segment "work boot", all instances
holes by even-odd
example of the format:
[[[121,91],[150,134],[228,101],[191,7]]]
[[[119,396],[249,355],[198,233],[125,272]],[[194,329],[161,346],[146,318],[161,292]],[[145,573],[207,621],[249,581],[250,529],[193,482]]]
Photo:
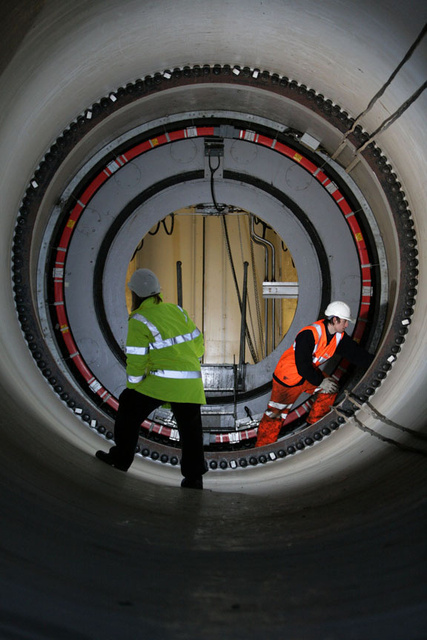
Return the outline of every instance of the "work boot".
[[[201,490],[203,489],[203,480],[201,476],[200,477],[191,479],[189,478],[184,477],[184,478],[181,483],[181,487],[184,488],[189,488]]]
[[[128,468],[122,465],[117,464],[112,457],[110,453],[107,453],[101,450],[98,450],[95,455],[98,459],[111,466],[112,467],[122,471],[126,472]]]

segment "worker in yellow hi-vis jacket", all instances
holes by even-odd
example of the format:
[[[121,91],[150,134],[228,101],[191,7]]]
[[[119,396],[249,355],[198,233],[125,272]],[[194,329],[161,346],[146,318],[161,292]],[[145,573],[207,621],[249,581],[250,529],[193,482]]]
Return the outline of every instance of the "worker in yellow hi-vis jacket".
[[[119,396],[119,407],[114,430],[115,446],[107,453],[99,450],[96,454],[97,458],[125,472],[132,463],[138,441],[140,426],[153,410],[165,403],[169,403],[175,417],[180,435],[182,453],[181,457],[182,487],[203,489],[202,475],[207,471],[203,449],[203,438],[200,406],[206,403],[199,359],[204,353],[203,336],[185,311],[177,305],[163,302],[160,292],[160,284],[155,274],[148,269],[138,269],[132,276],[128,284],[132,292],[132,310],[129,320],[126,345],[127,367],[127,387]]]

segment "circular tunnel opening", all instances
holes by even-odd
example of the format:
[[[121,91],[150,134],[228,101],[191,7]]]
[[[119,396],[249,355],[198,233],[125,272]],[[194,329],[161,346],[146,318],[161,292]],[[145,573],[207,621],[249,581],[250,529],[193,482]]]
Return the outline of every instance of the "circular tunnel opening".
[[[140,252],[141,239],[165,231],[191,211],[187,224],[193,227],[198,219],[205,228],[208,220],[225,221],[238,225],[245,216],[249,236],[253,238],[259,225],[273,230],[278,253],[290,253],[293,280],[277,280],[271,269],[264,269],[263,291],[268,306],[279,299],[285,283],[297,283],[297,298],[293,298],[285,323],[264,342],[265,355],[247,354],[247,332],[244,343],[244,354],[237,363],[228,361],[232,352],[221,350],[211,357],[221,361],[203,363],[209,400],[203,415],[206,449],[212,453],[212,468],[219,468],[214,452],[251,448],[268,396],[272,370],[283,350],[291,344],[298,329],[319,316],[330,299],[347,299],[358,318],[351,335],[373,351],[379,346],[387,317],[387,262],[376,220],[365,198],[339,165],[327,157],[323,148],[303,140],[305,134],[251,115],[249,129],[243,118],[221,113],[191,115],[191,126],[182,113],[169,123],[151,121],[133,128],[78,162],[78,169],[60,185],[54,183],[59,170],[78,149],[78,142],[117,111],[120,100],[91,109],[91,115],[71,126],[50,150],[29,186],[17,226],[15,248],[23,245],[24,223],[40,230],[36,279],[32,263],[25,286],[37,291],[32,320],[19,304],[18,311],[31,350],[46,380],[82,422],[110,440],[118,396],[124,385],[123,345],[128,312],[124,287],[131,263]],[[140,454],[166,463],[177,457],[168,451],[177,447],[177,431],[165,411],[142,426]],[[331,415],[324,422],[290,435],[267,460],[274,460],[304,449],[307,442],[318,443],[342,424],[343,420]],[[360,376],[342,363],[333,363],[346,390],[357,386]],[[390,362],[385,362],[372,383],[365,383],[362,393],[370,395],[382,381]],[[296,427],[309,406],[304,398],[290,416]],[[15,256],[15,285],[23,291],[21,262]],[[133,91],[117,93],[126,103],[136,100]],[[399,191],[392,173],[384,172],[391,190]],[[34,254],[38,233],[24,239]],[[180,259],[175,260],[169,281],[176,283],[176,272]],[[400,329],[400,339],[410,321],[407,313]],[[333,119],[346,123],[340,112],[333,112]],[[372,161],[383,159],[372,147]],[[239,231],[230,235],[241,246]],[[239,258],[240,278],[246,260]],[[34,335],[41,324],[43,338]],[[212,164],[212,148],[215,152],[216,165]],[[152,255],[145,266],[153,266]],[[243,457],[240,467],[250,463]],[[194,290],[196,276],[189,287]],[[410,220],[405,227],[411,232]]]
[[[137,246],[130,262],[127,278],[138,268],[151,268],[160,278],[164,298],[185,307],[205,336],[205,353],[202,361],[204,365],[230,366],[234,363],[256,364],[272,352],[287,332],[294,317],[298,299],[298,278],[292,256],[284,241],[268,223],[249,212],[228,204],[217,210],[212,204],[201,203],[173,212],[155,224]],[[245,341],[241,345],[243,301],[246,305]],[[126,291],[127,308],[130,313],[131,295]],[[244,268],[246,262],[247,266],[246,283]]]

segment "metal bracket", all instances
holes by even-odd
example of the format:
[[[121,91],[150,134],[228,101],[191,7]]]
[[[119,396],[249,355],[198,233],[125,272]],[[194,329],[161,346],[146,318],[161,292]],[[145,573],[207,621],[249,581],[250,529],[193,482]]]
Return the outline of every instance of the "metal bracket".
[[[299,284],[295,282],[269,282],[265,281],[263,284],[263,298],[281,298],[294,299],[298,298]]]

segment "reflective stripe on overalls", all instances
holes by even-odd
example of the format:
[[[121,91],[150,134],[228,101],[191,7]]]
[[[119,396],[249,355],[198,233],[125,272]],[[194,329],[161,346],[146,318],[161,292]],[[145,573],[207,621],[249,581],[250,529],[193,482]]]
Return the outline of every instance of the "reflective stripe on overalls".
[[[268,408],[265,412],[265,415],[273,419],[278,419],[285,420],[293,404],[281,404],[270,400],[268,404]],[[270,410],[272,409],[276,409],[280,410],[280,413]]]
[[[154,339],[147,347],[126,346],[126,354],[139,355],[148,355],[150,350],[158,350],[191,341],[198,337],[200,333],[199,329],[195,329],[190,333],[175,336],[171,338],[163,339],[157,327],[144,316],[141,314],[135,314],[131,318],[145,324],[152,334]],[[201,371],[158,370],[153,370],[149,372],[152,375],[164,378],[183,379],[190,379],[201,378]],[[137,384],[143,380],[146,376],[127,376],[128,381],[133,384]],[[186,315],[181,307],[178,307],[183,314]]]

